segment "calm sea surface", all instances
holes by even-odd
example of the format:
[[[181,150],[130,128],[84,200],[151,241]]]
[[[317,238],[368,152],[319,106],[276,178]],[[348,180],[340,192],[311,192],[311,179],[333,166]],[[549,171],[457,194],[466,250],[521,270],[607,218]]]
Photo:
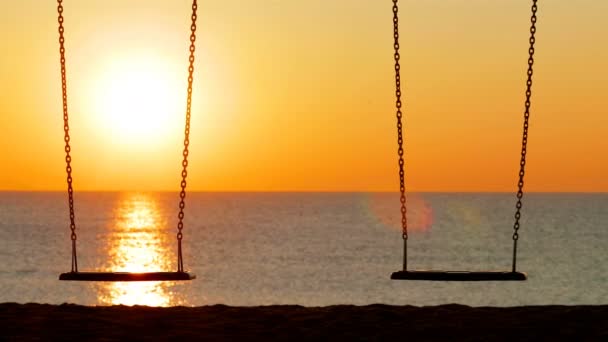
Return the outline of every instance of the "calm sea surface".
[[[197,306],[218,303],[237,305],[299,304],[309,306],[382,303],[400,305],[429,305],[449,303],[498,306],[560,304],[608,304],[608,194],[526,194],[519,249],[518,268],[530,275],[527,282],[447,283],[391,281],[389,275],[401,267],[402,249],[398,196],[385,193],[192,193],[188,195],[184,234],[184,255],[186,267],[198,276],[192,282],[94,283],[57,281],[58,275],[70,270],[70,245],[66,195],[62,193],[0,193],[0,302],[76,303],[89,305],[134,304],[162,306],[175,305]],[[448,194],[431,193],[409,195],[410,267],[462,270],[510,270],[512,231],[515,197],[511,194]],[[76,198],[79,270],[156,271],[176,269],[176,241],[177,193],[77,193]]]

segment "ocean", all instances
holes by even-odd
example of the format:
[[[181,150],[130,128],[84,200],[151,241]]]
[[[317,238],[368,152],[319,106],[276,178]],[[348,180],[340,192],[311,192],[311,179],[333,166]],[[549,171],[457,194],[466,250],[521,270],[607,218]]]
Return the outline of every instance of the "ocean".
[[[183,243],[185,268],[198,278],[188,282],[103,283],[58,281],[58,274],[71,270],[67,194],[58,192],[0,192],[0,302],[100,305],[196,306],[218,304],[245,306],[292,304],[311,306],[350,304],[432,305],[455,303],[477,306],[492,306],[608,304],[608,194],[525,194],[518,249],[518,271],[527,272],[529,279],[524,282],[430,282],[389,280],[390,274],[402,267],[402,245],[398,194],[391,193],[188,193]],[[413,193],[408,196],[409,244],[409,269],[490,270],[510,270],[515,195],[500,193]],[[172,271],[176,269],[176,229],[179,196],[175,193],[90,193],[75,193],[79,271]]]

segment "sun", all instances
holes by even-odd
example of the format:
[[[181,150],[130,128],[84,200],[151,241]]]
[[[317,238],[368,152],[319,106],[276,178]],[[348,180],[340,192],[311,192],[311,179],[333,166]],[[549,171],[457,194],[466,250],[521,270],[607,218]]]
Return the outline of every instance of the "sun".
[[[171,65],[161,60],[147,57],[129,59],[125,58],[119,59],[102,68],[94,89],[94,108],[97,123],[103,131],[105,136],[110,138],[113,142],[149,146],[157,143],[178,132],[178,127],[183,126],[185,103],[181,98],[180,94],[185,93],[185,89],[181,89],[179,80]]]

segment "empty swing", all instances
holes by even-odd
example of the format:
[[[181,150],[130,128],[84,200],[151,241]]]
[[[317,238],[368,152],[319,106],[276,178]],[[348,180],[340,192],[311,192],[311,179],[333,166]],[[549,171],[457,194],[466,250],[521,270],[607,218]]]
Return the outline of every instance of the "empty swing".
[[[526,273],[516,271],[518,232],[520,225],[526,158],[528,133],[528,124],[530,112],[532,89],[532,82],[536,25],[537,0],[532,0],[531,12],[532,10],[529,44],[530,42],[527,74],[526,91],[522,144],[515,218],[512,240],[513,244],[512,267],[510,271],[454,271],[432,270],[408,270],[407,253],[408,231],[407,227],[405,186],[404,175],[404,161],[402,113],[399,41],[399,35],[398,0],[393,0],[394,45],[396,110],[398,138],[398,145],[400,188],[401,215],[403,247],[403,270],[392,273],[391,279],[398,280],[456,281],[522,281],[527,279]]]
[[[182,251],[183,223],[185,203],[188,159],[193,77],[194,65],[194,57],[196,34],[197,0],[193,0],[191,16],[188,77],[187,100],[184,143],[182,164],[181,183],[177,232],[177,272],[145,272],[141,273],[119,272],[80,272],[78,268],[76,248],[76,228],[72,182],[71,151],[69,129],[67,95],[66,68],[63,7],[62,0],[57,0],[58,6],[58,13],[61,72],[64,128],[65,153],[69,206],[70,228],[71,232],[72,256],[71,271],[60,275],[58,280],[79,281],[184,281],[195,279],[195,275],[184,271]]]

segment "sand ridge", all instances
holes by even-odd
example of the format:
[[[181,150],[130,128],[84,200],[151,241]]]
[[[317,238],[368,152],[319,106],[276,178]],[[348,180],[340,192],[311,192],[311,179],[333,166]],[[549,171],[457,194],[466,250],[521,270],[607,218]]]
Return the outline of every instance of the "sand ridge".
[[[360,306],[344,305],[321,307],[283,306],[233,307],[222,305],[199,307],[184,307],[156,308],[137,306],[88,307],[70,304],[57,305],[0,303],[0,340],[126,340],[172,340],[184,338],[217,341],[252,340],[316,340],[452,340],[482,341],[493,340],[529,341],[552,340],[608,340],[608,305],[596,306],[538,306],[501,308],[489,307],[471,307],[455,304],[427,307],[376,305]]]

